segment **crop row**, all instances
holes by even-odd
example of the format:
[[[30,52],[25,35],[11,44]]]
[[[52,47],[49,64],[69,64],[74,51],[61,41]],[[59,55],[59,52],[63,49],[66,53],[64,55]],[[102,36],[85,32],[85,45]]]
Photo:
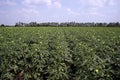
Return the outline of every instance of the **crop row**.
[[[87,28],[76,28],[78,27],[72,28],[64,28],[66,27],[60,28],[49,27],[45,28],[23,28],[18,27],[20,28],[0,28],[0,80],[14,80],[12,79],[19,80],[17,79],[26,80],[118,80],[120,77],[120,29],[118,28]]]

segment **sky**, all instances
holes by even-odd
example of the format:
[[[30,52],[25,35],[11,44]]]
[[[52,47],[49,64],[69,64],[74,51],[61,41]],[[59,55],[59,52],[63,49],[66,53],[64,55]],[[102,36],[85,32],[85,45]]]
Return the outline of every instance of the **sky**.
[[[80,22],[120,22],[120,0],[0,0],[0,24],[13,25],[17,22],[23,22],[27,23],[32,22],[39,22],[37,23],[46,22],[73,22],[71,21]]]

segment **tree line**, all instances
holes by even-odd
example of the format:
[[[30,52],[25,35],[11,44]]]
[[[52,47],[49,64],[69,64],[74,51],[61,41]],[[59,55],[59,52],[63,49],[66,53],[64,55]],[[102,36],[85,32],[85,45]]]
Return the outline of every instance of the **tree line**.
[[[42,23],[32,22],[28,23],[18,22],[13,26],[16,27],[120,27],[120,23],[118,22],[102,23],[96,23],[92,22],[91,24],[91,22],[85,23],[71,22],[64,22],[60,23],[56,22],[46,22]],[[1,24],[1,27],[7,26],[10,27],[12,26]]]

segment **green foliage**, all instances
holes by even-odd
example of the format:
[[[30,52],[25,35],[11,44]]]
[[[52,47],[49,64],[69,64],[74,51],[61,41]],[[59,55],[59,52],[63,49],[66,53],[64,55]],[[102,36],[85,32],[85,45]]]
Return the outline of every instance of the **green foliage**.
[[[120,29],[118,28],[84,28],[76,28],[65,28],[67,27],[57,28],[50,27],[44,28],[29,28],[23,27],[25,28],[18,27],[20,28],[0,28],[0,80],[10,80],[17,79],[17,77],[22,78],[25,80],[118,80],[120,77]],[[21,76],[19,75],[22,74]]]

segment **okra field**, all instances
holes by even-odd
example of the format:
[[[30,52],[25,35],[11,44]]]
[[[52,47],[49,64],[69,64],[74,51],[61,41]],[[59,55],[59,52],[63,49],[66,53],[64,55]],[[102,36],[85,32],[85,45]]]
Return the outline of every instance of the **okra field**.
[[[119,80],[120,78],[120,28],[108,27],[1,27],[0,30],[0,80]]]

